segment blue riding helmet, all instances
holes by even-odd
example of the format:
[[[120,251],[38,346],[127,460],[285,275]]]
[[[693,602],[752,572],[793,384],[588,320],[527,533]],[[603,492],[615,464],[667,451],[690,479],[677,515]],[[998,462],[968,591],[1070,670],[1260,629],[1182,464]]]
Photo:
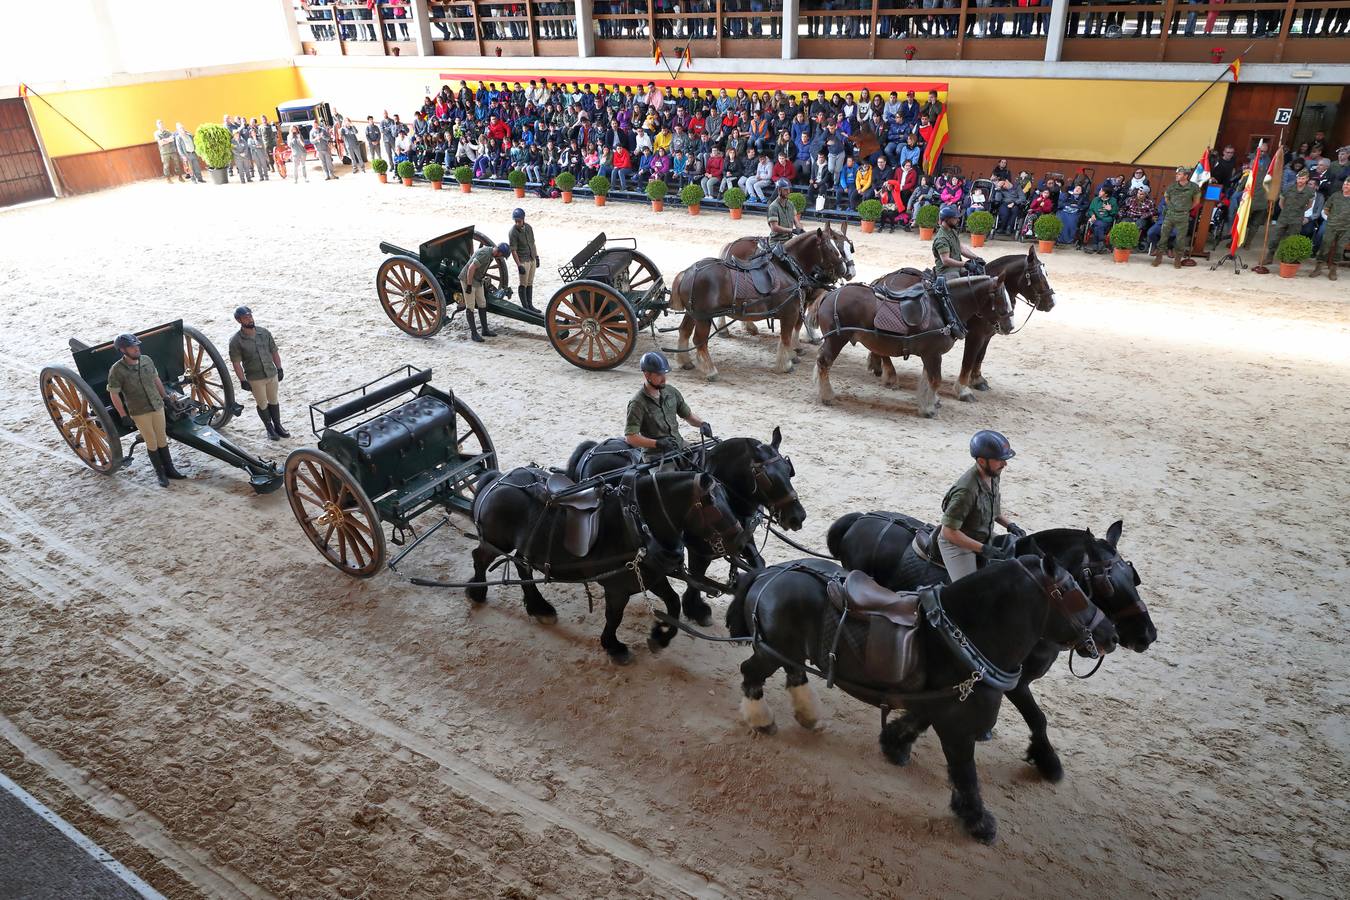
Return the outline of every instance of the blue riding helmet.
[[[242,306],[237,307],[233,314],[235,319],[237,320],[243,317],[252,315],[251,310],[248,306]]]
[[[662,353],[655,351],[649,351],[640,358],[640,370],[645,373],[662,374],[667,374],[670,370],[670,366],[666,358]]]
[[[140,346],[141,342],[135,334],[129,333],[121,333],[115,339],[114,344],[116,349],[121,350],[131,347]]]
[[[1015,453],[1006,437],[999,432],[991,430],[981,430],[974,434],[970,441],[969,450],[972,457],[1006,461],[1014,457]]]
[[[949,218],[959,218],[961,214],[960,209],[955,206],[949,205],[941,207],[939,215],[940,220],[945,220]]]
[[[790,181],[786,178],[779,178],[776,183],[776,188],[790,190],[792,185]]]
[[[525,217],[525,211],[521,208],[515,208],[512,213],[512,220],[523,220]]]
[[[498,244],[495,251],[502,256],[506,256],[510,255],[510,245],[504,242]]]

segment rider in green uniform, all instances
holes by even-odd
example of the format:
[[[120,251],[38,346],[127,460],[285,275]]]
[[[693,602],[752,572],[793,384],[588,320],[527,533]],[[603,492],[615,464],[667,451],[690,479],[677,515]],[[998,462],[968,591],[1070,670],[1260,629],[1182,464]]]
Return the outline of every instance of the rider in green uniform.
[[[655,351],[649,351],[640,359],[640,368],[643,373],[644,384],[628,403],[624,438],[629,445],[643,450],[647,460],[657,459],[665,453],[685,449],[688,445],[679,433],[678,420],[683,419],[699,429],[703,437],[712,437],[711,425],[693,413],[679,390],[666,383],[670,367],[664,355]]]
[[[1008,441],[1000,432],[981,429],[970,440],[970,454],[976,462],[949,489],[943,500],[943,513],[937,543],[951,582],[977,570],[977,555],[994,560],[1004,558],[1003,549],[992,544],[994,524],[999,524],[1016,537],[1026,533],[1011,520],[1012,514],[1003,514],[1000,502],[999,479],[1008,462],[1015,454]]]
[[[933,270],[937,289],[942,301],[942,312],[955,337],[960,339],[965,337],[966,331],[951,302],[947,289],[946,278],[982,273],[984,261],[969,248],[961,243],[957,230],[961,215],[960,209],[952,204],[941,207],[939,215],[939,227],[933,239],[931,247],[935,262]],[[973,268],[962,261],[963,257],[977,266]]]
[[[791,184],[785,177],[777,180],[777,196],[769,205],[766,212],[770,235],[769,240],[776,244],[785,243],[795,234],[801,233],[798,214],[795,207],[790,200]]]

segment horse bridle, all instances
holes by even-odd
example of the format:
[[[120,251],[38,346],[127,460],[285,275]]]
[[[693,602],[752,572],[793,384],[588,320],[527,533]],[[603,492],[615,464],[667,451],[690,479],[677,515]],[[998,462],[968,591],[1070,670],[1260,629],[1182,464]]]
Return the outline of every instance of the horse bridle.
[[[1026,570],[1040,586],[1054,608],[1068,621],[1078,635],[1079,643],[1070,649],[1083,649],[1090,658],[1097,659],[1101,656],[1091,632],[1108,617],[1092,602],[1069,570],[1061,570],[1050,587],[1046,589],[1043,579],[1037,573]]]
[[[689,529],[708,543],[716,555],[720,557],[728,556],[727,544],[733,543],[738,535],[744,534],[744,529],[739,519],[733,514],[724,513],[713,500],[713,493],[722,485],[714,480],[713,486],[709,491],[703,492],[686,513],[684,520],[687,524],[691,516],[695,516],[696,527]],[[728,521],[731,527],[723,528]]]
[[[779,518],[783,509],[787,506],[798,501],[798,495],[791,486],[790,479],[795,476],[795,469],[788,457],[773,448],[771,457],[766,460],[756,460],[751,450],[750,472],[754,481],[756,497],[759,501],[758,505],[764,507],[768,513],[769,520],[776,524],[781,524]],[[786,492],[780,496],[774,497],[776,485],[767,470],[769,466],[780,461],[786,463],[789,482]]]
[[[1024,269],[1017,290],[1012,293],[1014,297],[1025,295],[1026,301],[1035,310],[1039,310],[1044,299],[1053,301],[1054,291],[1049,282],[1044,263],[1037,259],[1036,268],[1040,275],[1039,282],[1032,282],[1030,267]],[[1033,296],[1032,290],[1033,286],[1036,290]],[[1040,289],[1043,285],[1045,294]]]
[[[1118,569],[1123,567],[1128,569],[1134,585],[1138,586],[1142,583],[1132,562],[1117,554],[1107,560],[1090,560],[1083,565],[1082,574],[1089,587],[1089,592],[1094,601],[1098,594],[1099,586],[1102,599],[1111,599],[1117,594],[1111,575]],[[1119,623],[1123,619],[1148,613],[1143,601],[1136,597],[1129,604],[1114,612],[1109,616],[1113,622]]]

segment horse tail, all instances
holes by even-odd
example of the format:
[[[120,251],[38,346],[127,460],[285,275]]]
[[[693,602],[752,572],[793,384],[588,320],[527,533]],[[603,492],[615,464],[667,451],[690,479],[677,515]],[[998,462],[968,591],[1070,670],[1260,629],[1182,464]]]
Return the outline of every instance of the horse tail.
[[[577,446],[569,458],[566,468],[566,473],[575,481],[581,479],[581,474],[578,468],[583,455],[598,444],[594,441],[586,440]]]
[[[669,309],[675,311],[684,311],[686,308],[686,303],[683,294],[683,277],[686,271],[681,271],[675,275],[673,279],[669,297]]]
[[[726,613],[726,626],[730,637],[747,638],[753,636],[745,614],[748,593],[754,583],[759,571],[741,573],[737,579],[735,593]]]
[[[857,520],[863,515],[857,512],[851,512],[837,519],[830,527],[827,532],[826,542],[829,553],[836,559],[842,559],[842,543],[845,536]]]

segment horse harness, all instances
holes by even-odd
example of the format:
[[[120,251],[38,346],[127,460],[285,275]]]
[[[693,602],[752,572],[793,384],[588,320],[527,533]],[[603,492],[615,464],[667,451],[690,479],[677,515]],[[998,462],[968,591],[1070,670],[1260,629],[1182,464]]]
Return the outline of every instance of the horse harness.
[[[795,299],[803,316],[805,312],[806,298],[808,290],[828,290],[839,276],[824,269],[823,262],[818,262],[808,274],[781,243],[771,243],[767,252],[769,260],[765,260],[765,252],[759,252],[747,262],[734,257],[701,260],[693,266],[695,274],[715,264],[743,274],[754,295],[742,298],[736,290],[738,280],[733,275],[733,304],[729,315],[736,318],[773,318]],[[773,308],[749,313],[748,307],[762,302],[766,303],[776,298],[778,294],[772,294],[766,299],[764,295],[771,288],[770,284],[754,282],[754,273],[768,269],[768,262],[778,263],[795,280],[795,286],[786,290],[783,300]],[[729,314],[726,309],[703,314],[686,309],[686,314],[697,320],[708,320]],[[818,237],[817,241],[835,253],[839,252],[825,237]]]

